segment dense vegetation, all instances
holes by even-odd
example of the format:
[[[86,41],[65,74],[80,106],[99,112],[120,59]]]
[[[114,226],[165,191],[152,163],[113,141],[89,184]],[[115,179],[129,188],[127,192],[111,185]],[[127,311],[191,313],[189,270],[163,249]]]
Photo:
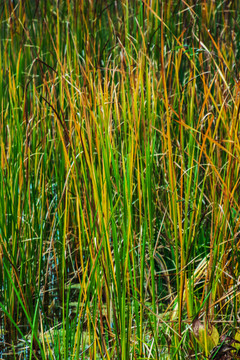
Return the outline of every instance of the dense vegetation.
[[[240,345],[232,340],[226,345],[225,335],[237,339],[240,316],[239,308],[240,184],[239,74],[240,56],[240,16],[238,1],[152,0],[120,1],[68,0],[10,0],[1,2],[0,87],[1,120],[0,127],[0,271],[1,357],[34,359],[207,359],[223,359],[219,345],[225,345],[224,359],[233,359]]]

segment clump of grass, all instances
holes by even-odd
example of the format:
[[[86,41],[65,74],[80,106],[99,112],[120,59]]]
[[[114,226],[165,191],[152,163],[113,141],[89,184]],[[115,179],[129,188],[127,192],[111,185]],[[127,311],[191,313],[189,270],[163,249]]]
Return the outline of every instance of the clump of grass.
[[[233,14],[237,7],[237,0],[228,5],[215,2],[173,1],[138,1],[134,4],[127,0],[115,2],[70,1],[4,2],[1,15],[0,80],[1,124],[0,217],[1,311],[4,318],[4,341],[13,345],[23,339],[30,358],[57,359],[81,358],[160,359],[207,356],[211,350],[206,344],[200,347],[191,330],[193,321],[199,318],[207,340],[212,327],[220,334],[234,333],[239,321],[239,271],[238,267],[239,247],[239,83],[237,79],[239,31]]]

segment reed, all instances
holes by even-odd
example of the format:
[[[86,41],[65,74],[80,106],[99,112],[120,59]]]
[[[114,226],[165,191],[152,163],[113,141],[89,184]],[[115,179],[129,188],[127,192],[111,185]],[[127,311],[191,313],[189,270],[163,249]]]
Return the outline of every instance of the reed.
[[[238,78],[239,56],[238,1],[225,2],[209,1],[127,1],[26,1],[5,2],[1,5],[0,84],[1,119],[0,132],[0,281],[1,285],[0,306],[4,321],[4,342],[13,345],[23,340],[26,358],[59,359],[160,359],[207,358],[211,350],[205,340],[203,347],[193,330],[194,319],[200,319],[207,341],[213,327],[219,335],[227,333],[234,336],[239,322],[239,157],[239,83]]]

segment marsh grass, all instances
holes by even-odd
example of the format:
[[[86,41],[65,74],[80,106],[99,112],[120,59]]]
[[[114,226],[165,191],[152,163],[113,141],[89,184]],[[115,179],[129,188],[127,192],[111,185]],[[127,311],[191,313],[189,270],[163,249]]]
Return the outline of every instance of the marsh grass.
[[[78,1],[26,1],[5,2],[1,4],[0,89],[1,117],[0,139],[1,143],[0,198],[0,255],[1,311],[4,328],[2,335],[3,348],[21,342],[27,350],[29,359],[159,359],[206,358],[209,350],[200,347],[191,330],[194,319],[199,318],[205,326],[205,337],[209,337],[208,330],[214,325],[220,334],[234,334],[239,324],[239,120],[239,25],[238,1],[225,2],[209,1],[127,1],[110,2]]]

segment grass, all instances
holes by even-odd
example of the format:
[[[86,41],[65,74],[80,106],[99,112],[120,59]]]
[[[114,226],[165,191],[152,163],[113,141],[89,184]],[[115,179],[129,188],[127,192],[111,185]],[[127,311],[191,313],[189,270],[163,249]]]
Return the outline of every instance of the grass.
[[[239,323],[239,160],[240,156],[239,135],[239,28],[238,1],[225,2],[211,1],[109,1],[26,1],[7,1],[1,4],[0,87],[1,118],[0,133],[1,150],[0,187],[0,305],[3,322],[2,345],[24,344],[26,358],[57,359],[206,359],[212,349],[220,341],[210,334],[235,336]],[[202,338],[193,326],[199,318],[204,334]],[[19,356],[15,348],[12,358]]]

